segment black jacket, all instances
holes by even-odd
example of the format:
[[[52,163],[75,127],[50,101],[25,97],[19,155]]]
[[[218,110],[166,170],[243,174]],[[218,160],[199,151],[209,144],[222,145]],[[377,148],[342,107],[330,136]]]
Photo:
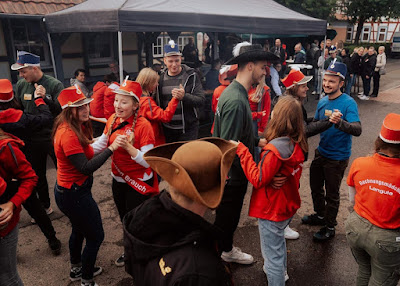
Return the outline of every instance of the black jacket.
[[[26,143],[28,143],[32,140],[33,134],[43,129],[47,129],[51,130],[53,122],[53,117],[48,105],[42,104],[37,106],[39,113],[36,115],[29,114],[17,109],[11,108],[4,110],[0,111],[0,128],[6,132],[14,135],[22,140]]]
[[[199,216],[181,207],[173,202],[168,193],[164,191],[159,195],[148,200],[125,216],[123,221],[125,253],[125,269],[133,277],[135,286],[153,286],[180,285],[185,286],[204,285],[232,285],[230,277],[220,258],[220,254],[216,251],[216,239],[219,234],[219,230]]]
[[[363,57],[361,67],[361,73],[363,76],[367,76],[372,77],[376,65],[376,61],[377,59],[376,54],[371,55],[367,54]]]
[[[284,61],[285,63],[285,56],[286,50],[283,48],[282,47],[278,48],[275,46],[271,48],[270,52],[274,54],[280,58],[279,61],[282,65]]]
[[[361,73],[361,67],[362,57],[361,57],[356,53],[354,53],[351,58],[350,61],[350,73],[352,74],[356,74],[360,75]]]

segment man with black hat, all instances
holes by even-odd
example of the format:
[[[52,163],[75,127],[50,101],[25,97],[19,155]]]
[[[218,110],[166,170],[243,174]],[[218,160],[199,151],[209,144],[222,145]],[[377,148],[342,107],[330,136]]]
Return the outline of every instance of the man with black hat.
[[[221,201],[227,174],[235,156],[236,146],[228,141],[217,138],[206,138],[194,141],[173,143],[159,146],[147,152],[144,157],[147,163],[164,179],[169,183],[169,194],[165,191],[143,203],[124,217],[125,268],[128,273],[132,275],[135,286],[150,285],[154,286],[179,285],[204,285],[227,286],[232,285],[231,278],[221,260],[216,241],[221,231],[203,218],[205,213],[209,209],[215,209]]]
[[[315,214],[303,216],[302,221],[304,224],[324,226],[313,236],[315,241],[323,241],[331,239],[335,236],[335,227],[337,223],[336,219],[340,202],[340,186],[351,154],[352,136],[360,136],[362,131],[358,111],[357,105],[353,98],[348,95],[341,92],[342,85],[343,86],[347,71],[346,65],[340,62],[333,61],[329,66],[325,73],[323,80],[323,88],[326,96],[321,99],[318,104],[315,116],[315,120],[323,120],[328,117],[332,117],[330,121],[334,124],[328,129],[320,134],[320,140],[318,148],[315,151],[315,157],[310,166],[310,184]]]
[[[158,90],[156,98],[158,105],[164,109],[167,107],[173,96],[181,100],[171,121],[167,123],[163,123],[163,127],[166,143],[179,141],[194,140],[198,138],[199,124],[199,110],[205,105],[205,97],[200,78],[195,71],[195,70],[181,63],[182,59],[182,55],[177,44],[171,40],[168,44],[164,46],[164,63],[167,69],[160,77]]]
[[[261,45],[253,45],[247,42],[243,42],[235,46],[233,53],[234,57],[227,62],[226,65],[238,64],[238,70],[236,78],[223,92],[219,100],[215,116],[215,122],[213,136],[229,140],[239,141],[246,145],[254,157],[254,152],[257,145],[263,147],[266,143],[265,139],[255,138],[252,127],[253,122],[248,99],[248,91],[252,85],[259,83],[266,74],[267,60],[273,61],[280,59],[272,53],[264,51]],[[224,231],[224,235],[220,242],[220,247],[223,252],[221,256],[226,262],[234,262],[244,264],[251,264],[254,260],[252,256],[243,252],[238,248],[233,246],[233,236],[238,224],[244,197],[247,190],[248,182],[241,167],[239,158],[236,156],[229,174],[229,178],[225,187],[224,196],[220,206],[216,212],[216,216],[215,225],[219,227]]]
[[[23,108],[25,113],[35,115],[39,114],[39,110],[35,102],[36,97],[42,97],[45,102],[48,106],[54,118],[61,112],[61,108],[58,102],[57,97],[64,87],[62,83],[56,79],[43,73],[40,67],[40,57],[31,53],[23,51],[17,51],[17,62],[12,65],[11,69],[19,72],[20,79],[17,83],[15,96]],[[30,137],[25,140],[25,153],[28,160],[31,164],[39,179],[37,185],[34,190],[37,194],[42,205],[48,215],[54,212],[50,205],[50,200],[47,180],[46,175],[46,165],[48,153],[52,158],[56,166],[54,153],[51,138],[52,124],[46,127],[32,133]],[[50,221],[46,219],[45,228],[42,222],[37,222],[49,240],[49,232],[54,240],[56,242],[54,238],[55,233]],[[60,245],[58,240],[54,245]]]

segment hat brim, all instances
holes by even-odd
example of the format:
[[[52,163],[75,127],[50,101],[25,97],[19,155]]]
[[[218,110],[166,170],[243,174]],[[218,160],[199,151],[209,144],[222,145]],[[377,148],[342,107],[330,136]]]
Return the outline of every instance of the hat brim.
[[[300,85],[305,84],[312,80],[313,76],[305,76],[303,79],[298,82],[295,83],[288,87],[285,88],[288,89],[289,89],[295,86],[296,85]]]
[[[71,104],[67,104],[63,106],[62,105],[62,109],[64,109],[68,107],[79,107],[89,103],[95,99],[92,98],[86,98],[84,99]]]
[[[262,50],[250,50],[228,60],[224,65],[230,65],[249,62],[256,61],[272,61],[279,60],[279,57],[270,52],[269,52]]]
[[[26,64],[22,65],[17,63],[13,63],[15,64],[11,65],[11,70],[15,70],[14,71],[22,69],[27,67],[31,67],[35,66],[38,67],[41,65],[39,64]]]
[[[164,57],[173,56],[182,56],[182,53],[180,52],[168,52],[170,53],[166,53],[165,52]]]
[[[132,97],[138,102],[140,101],[138,96],[136,95],[132,92],[131,93],[121,89],[116,89],[118,90],[113,90],[114,93],[123,95]]]
[[[189,175],[183,167],[171,160],[172,157],[176,150],[183,145],[189,142],[189,141],[171,143],[159,146],[149,151],[144,154],[144,159],[150,166],[154,170],[176,190],[185,196],[206,206],[211,209],[215,209],[221,202],[227,176],[236,153],[237,146],[229,141],[214,137],[203,138],[199,141],[207,141],[216,145],[221,151],[222,155],[220,167],[220,182],[214,187],[209,190],[200,193],[197,189]]]
[[[338,76],[344,79],[345,79],[345,75],[344,77],[341,73],[337,72],[334,72],[327,70],[326,69],[325,74],[336,76]]]

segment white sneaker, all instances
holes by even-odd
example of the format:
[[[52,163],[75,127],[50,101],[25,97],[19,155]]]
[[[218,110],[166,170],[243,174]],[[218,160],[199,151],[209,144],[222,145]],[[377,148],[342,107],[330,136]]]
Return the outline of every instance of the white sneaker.
[[[313,95],[317,94],[317,92],[315,91],[313,91],[312,94]]]
[[[294,240],[299,238],[299,233],[290,228],[289,225],[284,229],[284,235],[285,239],[287,239]]]
[[[358,97],[360,98],[358,99],[365,100],[369,100],[369,96],[363,95]]]
[[[359,92],[358,95],[363,95],[364,92]]]
[[[234,262],[240,264],[252,264],[254,261],[254,259],[252,255],[242,252],[240,248],[234,246],[230,252],[222,252],[221,257],[225,262]]]
[[[286,270],[285,272],[285,282],[289,280],[289,276]]]

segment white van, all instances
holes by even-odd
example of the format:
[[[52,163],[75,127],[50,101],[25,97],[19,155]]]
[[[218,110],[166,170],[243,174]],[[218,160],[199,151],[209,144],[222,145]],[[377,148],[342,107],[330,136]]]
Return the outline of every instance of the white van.
[[[399,56],[400,56],[400,32],[395,32],[393,37],[393,41],[391,47],[391,53],[392,57]]]

